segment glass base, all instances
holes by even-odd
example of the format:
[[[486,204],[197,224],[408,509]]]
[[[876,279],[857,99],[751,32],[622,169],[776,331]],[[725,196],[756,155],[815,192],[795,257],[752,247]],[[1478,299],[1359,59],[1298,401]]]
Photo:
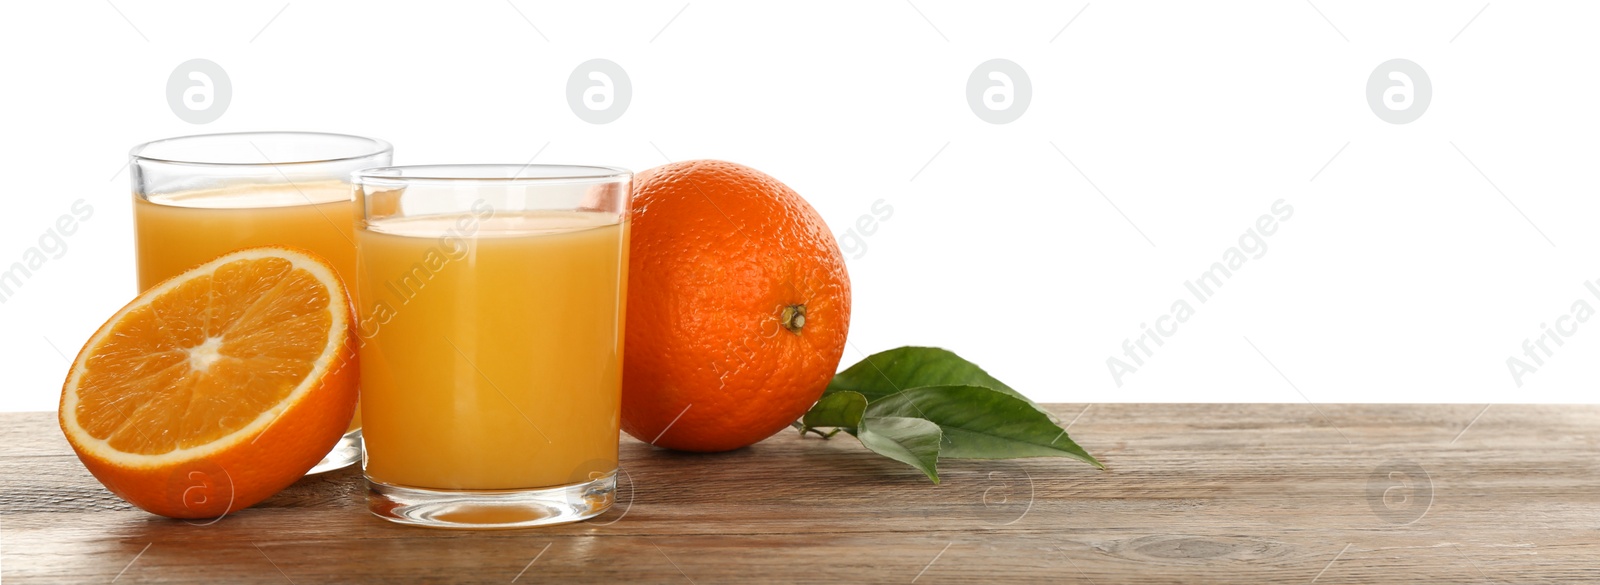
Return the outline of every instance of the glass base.
[[[362,434],[360,429],[356,429],[345,434],[326,456],[305,475],[313,475],[346,467],[361,461],[362,449]]]
[[[612,506],[615,496],[616,479],[613,471],[593,480],[564,486],[524,490],[449,491],[404,487],[381,483],[368,478],[370,491],[368,499],[369,510],[376,516],[398,523],[438,528],[469,529],[499,529],[536,527],[580,521],[600,515]]]

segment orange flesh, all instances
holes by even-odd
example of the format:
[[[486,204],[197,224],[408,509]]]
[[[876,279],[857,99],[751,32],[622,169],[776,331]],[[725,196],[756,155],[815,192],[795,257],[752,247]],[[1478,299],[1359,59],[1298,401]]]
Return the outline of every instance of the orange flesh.
[[[310,373],[326,346],[333,318],[327,288],[311,274],[280,257],[234,261],[219,267],[214,274],[195,277],[125,315],[86,364],[77,392],[76,421],[87,433],[121,452],[154,455],[209,444],[246,426],[267,411],[280,405]]]

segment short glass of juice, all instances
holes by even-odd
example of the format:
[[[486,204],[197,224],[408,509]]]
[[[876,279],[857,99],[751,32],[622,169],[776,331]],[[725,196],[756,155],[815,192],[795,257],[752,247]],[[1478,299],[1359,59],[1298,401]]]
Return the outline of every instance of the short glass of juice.
[[[250,132],[188,136],[152,141],[130,151],[138,283],[140,292],[199,264],[236,249],[264,245],[287,245],[306,249],[330,261],[353,294],[356,273],[352,173],[360,169],[392,164],[392,147],[385,141],[348,135],[305,132]],[[309,473],[318,473],[351,465],[360,459],[361,420],[358,412],[344,437]]]
[[[366,475],[370,485],[369,510],[377,516],[400,523],[447,528],[516,528],[578,521],[604,513],[613,503],[617,465],[629,229],[630,171],[608,167],[537,165],[438,165],[369,169],[356,174],[359,316],[363,341],[360,351]]]

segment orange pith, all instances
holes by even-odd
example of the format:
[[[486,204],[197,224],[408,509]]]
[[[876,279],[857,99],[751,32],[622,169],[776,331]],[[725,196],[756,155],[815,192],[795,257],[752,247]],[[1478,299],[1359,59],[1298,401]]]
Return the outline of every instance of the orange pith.
[[[64,385],[60,415],[63,431],[85,465],[110,491],[151,512],[174,517],[212,517],[254,504],[293,482],[319,461],[344,432],[355,407],[357,386],[352,319],[348,294],[327,262],[309,253],[282,247],[240,249],[149,289],[114,316],[84,345]]]

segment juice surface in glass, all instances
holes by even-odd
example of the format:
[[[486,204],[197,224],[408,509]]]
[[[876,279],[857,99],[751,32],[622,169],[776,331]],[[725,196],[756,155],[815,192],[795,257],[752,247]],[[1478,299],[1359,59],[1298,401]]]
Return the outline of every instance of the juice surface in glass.
[[[329,260],[354,295],[355,247],[353,237],[354,215],[350,183],[331,180],[290,184],[262,184],[180,192],[133,198],[139,287],[141,291],[218,256],[240,248],[267,245],[288,245],[306,249]],[[361,429],[361,416],[358,410],[349,430]]]
[[[350,287],[355,275],[355,246],[352,233],[355,217],[352,202],[352,188],[348,183],[333,180],[292,184],[262,184],[180,192],[134,198],[139,290],[145,290],[192,267],[238,248],[267,245],[287,245],[307,249],[327,259]]]
[[[483,213],[416,216],[377,220],[358,230],[362,331],[363,418],[368,478],[386,484],[444,490],[505,490],[567,485],[591,480],[616,468],[619,416],[628,223],[614,214],[577,211],[496,211]]]

